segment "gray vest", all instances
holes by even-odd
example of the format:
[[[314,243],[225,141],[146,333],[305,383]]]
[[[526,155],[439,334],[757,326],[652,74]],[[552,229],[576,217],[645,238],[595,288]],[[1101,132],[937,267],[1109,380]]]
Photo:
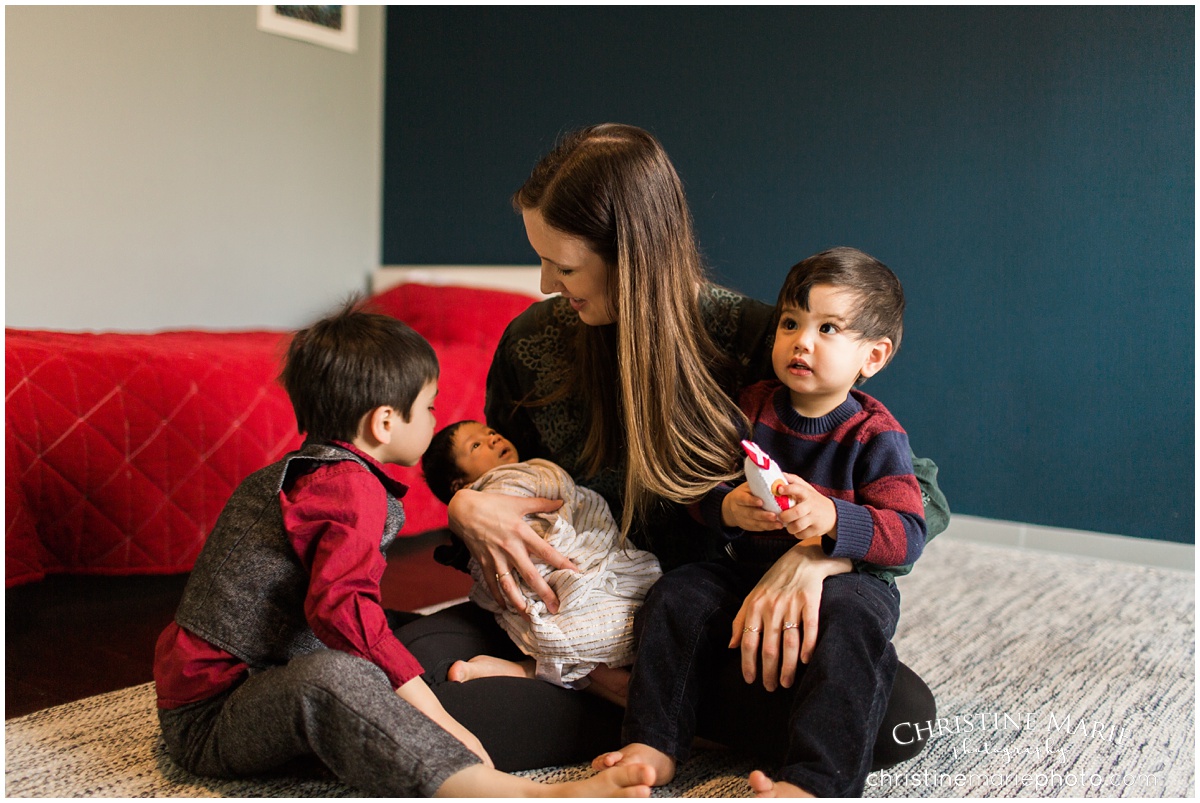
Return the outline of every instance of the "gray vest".
[[[239,485],[225,507],[194,566],[175,617],[177,623],[209,643],[228,652],[255,668],[286,663],[293,657],[326,647],[307,624],[304,612],[309,577],[284,532],[279,493],[289,480],[311,469],[315,464],[350,460],[359,463],[378,477],[387,491],[388,514],[379,547],[384,553],[404,523],[403,506],[392,490],[395,482],[355,454],[334,445],[307,443],[300,449],[250,476]]]

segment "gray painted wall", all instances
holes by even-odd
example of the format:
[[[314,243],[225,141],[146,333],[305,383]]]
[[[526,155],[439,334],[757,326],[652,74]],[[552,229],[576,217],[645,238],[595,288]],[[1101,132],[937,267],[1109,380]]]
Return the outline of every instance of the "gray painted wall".
[[[299,326],[351,291],[360,289],[379,259],[383,9],[361,8],[358,53],[350,54],[257,31],[255,6],[235,7],[9,7],[6,11],[6,326],[65,329],[253,328]]]

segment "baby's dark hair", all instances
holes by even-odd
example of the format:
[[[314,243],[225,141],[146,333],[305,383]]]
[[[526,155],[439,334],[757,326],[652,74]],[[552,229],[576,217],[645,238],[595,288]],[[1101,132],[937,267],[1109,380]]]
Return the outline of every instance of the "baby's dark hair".
[[[471,420],[462,420],[446,426],[434,435],[421,461],[422,469],[425,481],[436,498],[448,505],[455,492],[461,488],[467,479],[467,474],[458,465],[453,454],[453,437],[460,427],[469,423],[477,423]]]
[[[408,325],[393,317],[364,311],[364,301],[354,296],[335,313],[297,332],[290,341],[280,379],[289,396],[296,416],[298,430],[312,439],[349,441],[354,437],[363,416],[377,407],[387,405],[399,411],[406,422],[411,420],[412,407],[423,388],[440,375],[437,355],[431,345]]]
[[[893,345],[889,359],[899,350],[903,331],[904,295],[900,281],[886,265],[862,251],[847,247],[836,247],[811,256],[792,267],[779,293],[776,314],[786,305],[808,310],[809,293],[815,285],[829,285],[852,292],[859,303],[848,328],[870,341],[888,337]]]

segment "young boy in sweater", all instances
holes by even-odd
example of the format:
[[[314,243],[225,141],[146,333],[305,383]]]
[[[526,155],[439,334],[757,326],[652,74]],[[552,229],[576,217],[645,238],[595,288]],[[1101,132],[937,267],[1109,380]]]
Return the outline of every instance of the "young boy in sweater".
[[[157,640],[154,670],[160,722],[169,754],[182,768],[199,775],[230,778],[261,775],[297,759],[322,761],[340,780],[372,796],[645,795],[653,774],[600,775],[572,784],[547,786],[496,771],[479,741],[445,711],[421,678],[422,667],[392,633],[380,600],[379,583],[386,565],[385,552],[405,521],[401,498],[408,489],[389,474],[387,464],[415,465],[431,439],[435,424],[433,405],[439,370],[435,352],[423,338],[397,319],[361,312],[352,305],[294,335],[281,377],[306,440],[301,448],[245,479],[230,498],[194,567],[174,620]]]
[[[667,574],[651,591],[638,618],[638,659],[633,669],[621,751],[597,758],[597,768],[645,763],[655,768],[658,784],[671,780],[677,763],[688,757],[714,656],[724,649],[742,647],[744,680],[755,682],[757,653],[762,650],[764,686],[773,692],[773,676],[789,691],[792,716],[786,742],[776,745],[780,768],[774,782],[758,770],[749,779],[758,796],[861,796],[898,663],[892,641],[900,609],[894,577],[907,572],[923,549],[926,535],[921,492],[913,473],[907,435],[882,404],[853,387],[883,369],[900,346],[904,300],[901,284],[886,266],[856,249],[838,248],[810,257],[792,268],[779,295],[773,361],[777,378],[743,390],[739,401],[751,424],[750,438],[785,470],[792,507],[779,513],[767,512],[745,484],[714,489],[698,506],[703,519],[727,537],[727,560],[688,565]],[[798,533],[811,535],[801,544],[820,545],[829,557],[844,560],[843,572],[824,579],[817,639],[817,612],[753,604],[746,598],[774,562],[796,546]]]

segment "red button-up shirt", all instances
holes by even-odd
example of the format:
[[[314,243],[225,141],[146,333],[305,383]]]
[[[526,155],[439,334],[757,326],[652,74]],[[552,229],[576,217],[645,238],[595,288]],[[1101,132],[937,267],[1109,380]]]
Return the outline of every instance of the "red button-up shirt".
[[[285,532],[310,579],[304,606],[306,618],[314,633],[326,646],[364,658],[382,668],[395,689],[423,672],[419,663],[389,629],[381,602],[379,585],[387,563],[379,548],[387,512],[387,490],[374,474],[351,460],[322,464],[279,492]],[[248,672],[246,663],[172,622],[162,633],[156,645],[154,672],[159,707],[170,709],[209,698],[233,686]],[[387,473],[387,468],[349,444],[337,443]],[[408,490],[402,483],[390,479],[390,491],[399,498]]]

